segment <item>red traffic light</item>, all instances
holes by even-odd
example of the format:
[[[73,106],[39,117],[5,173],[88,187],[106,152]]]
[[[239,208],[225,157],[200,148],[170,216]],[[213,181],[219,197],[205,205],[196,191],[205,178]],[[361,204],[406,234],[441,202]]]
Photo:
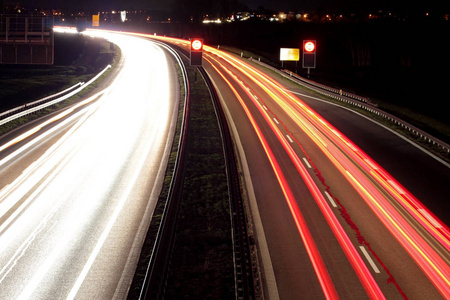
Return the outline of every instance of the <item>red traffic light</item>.
[[[190,58],[190,65],[193,66],[202,66],[203,48],[203,39],[197,38],[193,38],[192,40],[191,38]]]
[[[315,41],[305,41],[304,44],[304,50],[307,52],[311,53],[315,52],[316,46],[316,45]]]
[[[202,51],[203,49],[203,40],[201,39],[192,39],[191,42],[191,50],[196,51]]]

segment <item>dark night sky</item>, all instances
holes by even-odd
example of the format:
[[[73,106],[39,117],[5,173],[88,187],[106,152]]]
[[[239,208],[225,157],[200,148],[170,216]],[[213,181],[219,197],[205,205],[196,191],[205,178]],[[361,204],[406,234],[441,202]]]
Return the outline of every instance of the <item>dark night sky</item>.
[[[170,9],[176,1],[197,2],[203,2],[207,3],[220,2],[240,3],[248,6],[250,10],[254,10],[261,6],[274,11],[279,11],[314,10],[318,9],[327,10],[339,10],[358,9],[362,8],[367,9],[388,9],[399,10],[406,9],[410,10],[415,8],[411,6],[417,5],[417,9],[433,9],[444,10],[448,13],[450,0],[430,0],[421,2],[406,0],[303,0],[74,0],[3,0],[4,3],[15,3],[19,2],[27,6],[54,8],[76,8],[82,10],[93,8],[94,9],[128,9],[132,8],[137,9]]]

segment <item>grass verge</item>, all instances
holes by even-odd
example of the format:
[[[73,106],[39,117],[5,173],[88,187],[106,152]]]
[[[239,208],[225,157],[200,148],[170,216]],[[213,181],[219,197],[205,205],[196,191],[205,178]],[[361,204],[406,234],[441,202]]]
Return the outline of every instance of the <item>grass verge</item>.
[[[177,225],[176,236],[166,292],[166,299],[232,299],[234,295],[234,275],[229,204],[229,200],[222,140],[213,106],[208,89],[199,75],[196,83],[194,79],[194,68],[190,67],[189,72],[191,84],[190,130],[187,147],[188,157],[181,207]]]
[[[93,39],[80,36],[76,36],[65,40],[65,46],[70,47],[71,43],[79,42],[83,45],[72,56],[76,59],[68,65],[41,66],[19,65],[4,65],[0,67],[0,111],[4,111],[48,96],[74,85],[79,82],[86,82],[96,75],[105,67],[109,64],[113,66],[104,73],[93,83],[74,96],[63,101],[34,113],[12,121],[0,126],[0,135],[5,133],[26,123],[73,104],[99,86],[109,75],[120,59],[121,55],[120,48],[111,45],[108,41],[101,39]],[[94,67],[86,67],[90,62],[95,62]]]
[[[165,299],[203,299],[207,298],[230,299],[234,298],[234,276],[228,191],[222,142],[213,105],[210,98],[209,92],[200,75],[195,83],[195,68],[188,67],[189,79],[191,83],[191,91],[189,129],[186,148],[188,160],[185,172],[185,178],[179,216],[177,223],[176,235],[165,294]],[[176,157],[183,113],[181,103],[179,112],[177,129],[166,173],[164,185],[154,212],[134,278],[127,299],[136,299],[142,286],[146,270],[152,251],[167,197]]]

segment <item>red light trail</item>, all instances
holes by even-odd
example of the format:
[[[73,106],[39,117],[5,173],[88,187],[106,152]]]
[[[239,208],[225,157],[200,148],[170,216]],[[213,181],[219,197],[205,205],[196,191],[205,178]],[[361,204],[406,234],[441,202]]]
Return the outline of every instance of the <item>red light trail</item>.
[[[369,296],[374,299],[380,299],[384,297],[373,277],[337,220],[332,210],[304,167],[300,159],[268,114],[272,113],[248,85],[230,71],[220,60],[221,59],[241,72],[253,83],[267,93],[284,112],[311,139],[354,189],[378,218],[416,263],[445,298],[450,299],[450,273],[449,266],[392,204],[397,203],[447,251],[450,251],[450,230],[405,188],[353,143],[335,128],[277,82],[257,69],[231,55],[210,47],[204,46],[204,50],[211,55],[210,60],[206,59],[228,85],[239,100],[260,141],[276,175],[304,243],[326,296],[333,298],[337,295],[331,280],[304,221],[287,182],[266,140],[242,99],[231,83],[212,61],[221,66],[236,82],[254,103],[296,167],[317,203]],[[132,34],[152,38],[156,38],[167,42],[190,47],[189,41],[142,34]],[[291,134],[290,139],[302,146]],[[345,213],[345,209],[341,204],[341,211]],[[346,220],[351,223],[349,215]],[[403,296],[401,289],[397,286]]]
[[[397,239],[430,279],[443,296],[450,297],[449,267],[442,259],[423,239],[394,208],[382,194],[369,181],[339,150],[335,144],[344,149],[352,158],[356,155],[348,150],[363,153],[334,128],[293,95],[288,93],[277,83],[253,68],[229,55],[220,52],[220,56],[249,77],[255,83],[268,93],[297,123],[311,138],[348,180],[382,222]],[[423,222],[423,218],[417,219],[433,236],[438,237],[440,242],[448,249],[448,240],[430,225],[441,223],[437,220],[427,223]],[[389,182],[391,187],[386,189],[396,199],[399,189],[403,195],[410,194],[398,184],[393,185],[396,181],[384,171],[385,178],[391,178],[384,185]],[[313,125],[308,125],[300,115],[312,123]],[[282,98],[276,95],[275,91],[287,97]],[[445,227],[442,225],[438,228],[445,232]],[[218,50],[207,48],[213,53]],[[266,115],[265,111],[261,110],[262,115]],[[366,157],[366,162],[373,162]],[[319,132],[312,128],[320,128]],[[331,142],[325,141],[331,137]],[[392,185],[398,187],[393,190]],[[379,173],[381,168],[377,168]],[[374,161],[371,165],[375,165]]]

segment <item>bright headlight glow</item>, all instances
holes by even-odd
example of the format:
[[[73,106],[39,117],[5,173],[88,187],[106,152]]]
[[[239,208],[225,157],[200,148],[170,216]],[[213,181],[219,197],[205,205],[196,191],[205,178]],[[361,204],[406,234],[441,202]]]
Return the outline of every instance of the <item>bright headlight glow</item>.
[[[119,73],[115,80],[96,96],[94,103],[80,107],[64,121],[55,124],[52,130],[72,124],[63,136],[15,180],[0,191],[0,218],[6,219],[0,229],[0,298],[25,298],[37,296],[36,291],[42,287],[44,282],[50,282],[55,273],[68,259],[66,255],[74,252],[73,248],[83,235],[90,238],[85,247],[87,252],[82,259],[83,265],[78,267],[78,272],[66,280],[68,286],[60,287],[69,298],[76,295],[95,258],[127,203],[145,194],[148,187],[141,185],[141,181],[152,181],[150,174],[159,169],[173,115],[172,110],[174,106],[166,56],[162,50],[149,41],[141,38],[101,31],[89,31],[84,34],[97,38],[105,38],[121,48],[123,63],[118,64]],[[22,272],[26,277],[14,280],[13,273],[25,263],[29,272]],[[15,281],[20,281],[21,287],[7,289]],[[30,131],[30,136],[41,129],[42,124]],[[30,261],[25,258],[32,250],[34,259]],[[60,31],[73,33],[73,29],[65,28]]]

